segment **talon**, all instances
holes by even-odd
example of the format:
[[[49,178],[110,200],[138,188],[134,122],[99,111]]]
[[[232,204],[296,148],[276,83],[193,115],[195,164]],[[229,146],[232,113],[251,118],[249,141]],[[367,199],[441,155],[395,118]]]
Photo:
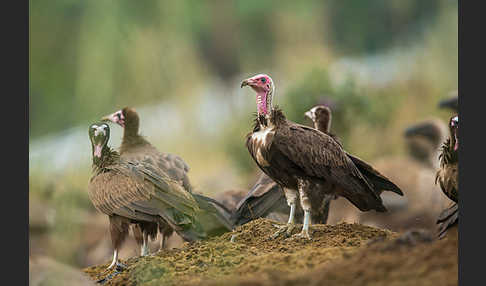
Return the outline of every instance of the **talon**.
[[[295,226],[293,223],[289,223],[289,224],[281,226],[282,225],[273,225],[279,229],[279,230],[272,235],[271,238],[271,239],[275,239],[276,238],[282,234],[285,233],[288,238],[291,235],[292,231],[293,230]]]
[[[299,233],[292,236],[295,238],[305,238],[309,240],[312,240],[312,238],[307,231],[303,230]]]

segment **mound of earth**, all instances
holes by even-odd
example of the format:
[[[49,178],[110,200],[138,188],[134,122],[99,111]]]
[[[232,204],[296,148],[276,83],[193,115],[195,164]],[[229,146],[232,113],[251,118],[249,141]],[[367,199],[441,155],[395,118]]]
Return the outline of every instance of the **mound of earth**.
[[[411,237],[399,238],[398,234],[390,231],[357,224],[342,223],[335,225],[311,225],[312,240],[282,236],[271,240],[271,236],[277,229],[272,225],[280,223],[267,219],[259,219],[239,227],[232,232],[207,240],[184,244],[181,248],[163,251],[147,257],[135,257],[121,261],[128,267],[120,272],[116,270],[105,271],[108,263],[83,269],[92,279],[104,285],[276,285],[313,284],[340,285],[383,285],[376,282],[398,285],[402,284],[387,283],[386,279],[393,279],[407,283],[418,282],[410,285],[421,285],[419,279],[437,279],[429,285],[447,285],[442,275],[444,271],[451,271],[448,280],[457,283],[457,238],[454,246],[449,238],[432,243]],[[297,225],[293,233],[299,233],[302,225]],[[455,275],[452,269],[455,258]],[[444,259],[446,254],[451,259]]]

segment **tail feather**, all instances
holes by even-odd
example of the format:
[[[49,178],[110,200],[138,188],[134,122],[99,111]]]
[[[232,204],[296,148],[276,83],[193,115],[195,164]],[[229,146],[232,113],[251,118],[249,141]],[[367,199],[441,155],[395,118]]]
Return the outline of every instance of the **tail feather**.
[[[374,191],[379,195],[384,191],[390,191],[395,193],[403,197],[403,193],[400,188],[379,172],[370,165],[361,159],[350,154],[347,154],[350,159],[351,159],[358,169],[363,175],[373,186]]]
[[[269,188],[263,193],[259,196],[254,196],[255,186],[238,204],[238,208],[234,212],[232,216],[231,220],[235,226],[242,225],[260,217],[264,217],[270,213],[274,211],[280,210],[283,205],[283,208],[288,208],[285,197],[284,193],[279,186],[275,183],[273,183],[273,187]]]
[[[230,222],[231,212],[220,203],[213,199],[199,194],[193,194],[195,199],[198,204],[201,211],[196,214],[196,219],[200,222],[203,229],[204,229],[208,236],[214,236],[219,235],[232,230],[234,225]]]
[[[459,216],[458,208],[458,204],[455,202],[452,206],[442,211],[438,218],[437,223],[439,226],[438,231],[438,235],[439,239],[442,239],[445,235],[448,229],[458,224],[458,214]]]

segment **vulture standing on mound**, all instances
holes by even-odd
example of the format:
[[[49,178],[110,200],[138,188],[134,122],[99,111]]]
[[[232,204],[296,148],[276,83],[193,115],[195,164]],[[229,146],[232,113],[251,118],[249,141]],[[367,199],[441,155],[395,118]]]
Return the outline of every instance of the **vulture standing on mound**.
[[[264,172],[284,189],[285,196],[290,207],[289,223],[274,235],[286,232],[289,236],[294,226],[295,208],[298,195],[300,198],[300,203],[304,213],[304,219],[302,231],[298,236],[310,239],[308,231],[311,211],[319,208],[326,195],[344,196],[362,211],[375,210],[381,212],[387,211],[379,195],[361,173],[339,144],[330,136],[313,128],[297,124],[286,119],[282,111],[272,105],[274,90],[273,80],[267,75],[260,74],[242,81],[241,87],[250,86],[256,92],[257,114],[253,131],[247,135],[246,145],[252,157],[260,168]]]
[[[283,192],[277,183],[276,183],[266,175],[262,174],[257,182],[247,195],[238,205],[233,218],[233,224],[240,225],[259,217],[263,217],[275,212],[282,213],[288,213],[289,209]],[[385,190],[389,190],[401,195],[401,190],[393,183],[364,161],[347,153],[345,154],[351,159],[358,169],[365,177],[374,186],[374,190],[380,194]],[[339,144],[341,144],[336,136],[330,132],[332,119],[332,114],[329,107],[322,105],[317,105],[305,113],[305,116],[312,120],[314,124],[314,128],[329,135]],[[331,200],[335,199],[336,195],[325,195],[319,209],[314,209],[311,213],[311,223],[316,224],[316,223],[323,224],[327,223]],[[296,219],[301,219],[301,215],[302,211],[299,205],[296,205]]]
[[[110,121],[119,125],[124,129],[120,152],[121,157],[128,160],[150,160],[152,164],[156,165],[166,174],[172,179],[180,182],[187,191],[192,192],[192,188],[187,173],[189,169],[188,165],[178,156],[160,152],[142,136],[139,133],[139,114],[132,108],[126,107],[101,119],[104,121]],[[153,223],[141,223],[133,225],[132,230],[137,243],[141,248],[141,256],[147,255],[149,251],[148,246],[148,236],[154,241],[157,235],[157,229],[160,232],[161,238],[159,250],[164,248],[168,237],[172,235],[173,231],[170,226],[162,224],[158,226]]]
[[[449,122],[450,136],[442,146],[442,152],[440,156],[440,168],[437,173],[436,178],[436,183],[439,182],[441,189],[446,196],[454,202],[452,206],[443,211],[439,216],[437,222],[439,225],[439,237],[442,238],[445,234],[448,228],[452,227],[458,223],[458,154],[459,142],[458,138],[459,120],[457,115],[451,118]]]
[[[97,123],[91,125],[89,129],[89,135],[92,146],[93,164],[93,174],[89,182],[88,189],[89,198],[97,210],[109,216],[111,238],[114,249],[113,260],[108,269],[116,265],[123,266],[118,263],[118,251],[127,235],[130,224],[168,225],[186,241],[192,241],[223,233],[231,230],[231,226],[224,216],[211,204],[198,198],[183,188],[179,182],[170,178],[149,160],[132,161],[121,158],[119,154],[107,145],[110,134],[109,126],[105,123]]]

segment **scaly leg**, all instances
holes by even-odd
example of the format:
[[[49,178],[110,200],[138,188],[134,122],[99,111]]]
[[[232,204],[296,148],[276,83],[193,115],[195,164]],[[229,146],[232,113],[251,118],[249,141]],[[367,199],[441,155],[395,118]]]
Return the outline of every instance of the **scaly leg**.
[[[107,271],[108,270],[114,267],[115,265],[117,270],[123,270],[127,266],[123,264],[118,261],[118,250],[116,249],[115,248],[112,263],[107,267]]]
[[[162,251],[165,247],[166,245],[166,241],[167,237],[163,234],[161,234],[160,246],[158,251]]]
[[[145,256],[149,254],[148,237],[148,233],[145,231],[143,231],[143,242],[141,248],[141,256]]]
[[[308,231],[310,222],[311,206],[310,201],[306,193],[308,184],[304,181],[300,179],[299,178],[298,183],[300,198],[300,202],[302,207],[304,211],[304,218],[303,227],[301,233],[294,235],[294,237],[302,237],[306,238],[310,240],[311,238]]]
[[[290,236],[295,226],[294,222],[295,218],[295,211],[297,196],[297,192],[294,190],[288,189],[284,189],[286,198],[287,198],[287,202],[290,207],[290,212],[288,221],[287,225],[281,226],[275,225],[273,225],[279,229],[279,230],[272,235],[272,238],[275,238],[279,236],[283,233],[286,233],[286,237]]]

